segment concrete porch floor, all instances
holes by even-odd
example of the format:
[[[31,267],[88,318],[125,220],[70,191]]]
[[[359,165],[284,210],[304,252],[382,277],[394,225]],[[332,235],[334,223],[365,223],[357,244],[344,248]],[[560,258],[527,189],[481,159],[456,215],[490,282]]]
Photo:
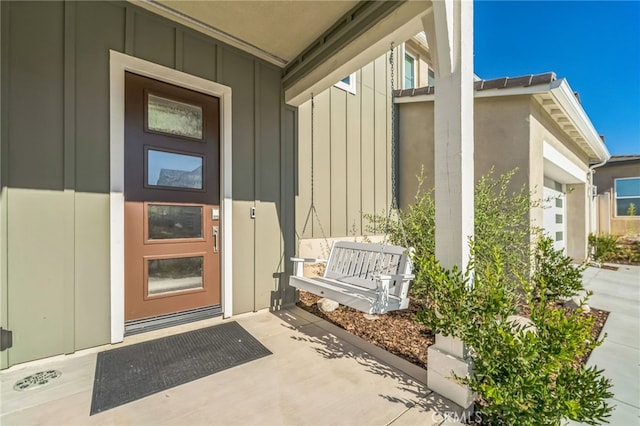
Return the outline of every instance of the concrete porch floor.
[[[236,316],[227,321],[235,320],[274,354],[165,391],[89,417],[97,352],[221,323],[221,317],[129,337],[122,344],[110,345],[13,367],[0,373],[1,388],[0,425],[198,425],[203,424],[242,425],[423,425],[458,424],[456,414],[446,417],[450,413],[460,413],[459,407],[429,390],[421,381],[426,379],[426,372],[298,308],[294,307],[274,313],[266,311]],[[21,392],[12,390],[15,382],[33,373],[50,369],[61,370],[61,377],[40,388]]]

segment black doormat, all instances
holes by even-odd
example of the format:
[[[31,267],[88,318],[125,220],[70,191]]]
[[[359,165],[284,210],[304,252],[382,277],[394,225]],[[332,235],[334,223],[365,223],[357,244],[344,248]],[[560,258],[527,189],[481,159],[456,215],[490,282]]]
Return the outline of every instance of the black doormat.
[[[227,323],[99,353],[96,366],[90,415],[95,414],[206,376],[272,354],[267,349],[236,322]]]

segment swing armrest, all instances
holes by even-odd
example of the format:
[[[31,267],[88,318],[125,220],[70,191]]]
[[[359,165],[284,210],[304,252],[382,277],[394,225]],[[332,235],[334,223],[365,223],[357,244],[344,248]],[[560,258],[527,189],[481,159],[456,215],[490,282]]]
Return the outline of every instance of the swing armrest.
[[[303,277],[303,271],[304,263],[327,263],[327,259],[313,258],[296,258],[294,257],[290,259],[293,263],[293,271],[295,276]]]
[[[381,274],[377,274],[373,276],[376,281],[378,291],[381,291],[387,297],[390,293],[390,282],[395,281],[401,285],[396,285],[391,294],[395,296],[404,298],[407,297],[410,279],[411,280],[415,278],[415,274],[393,274],[387,275]]]

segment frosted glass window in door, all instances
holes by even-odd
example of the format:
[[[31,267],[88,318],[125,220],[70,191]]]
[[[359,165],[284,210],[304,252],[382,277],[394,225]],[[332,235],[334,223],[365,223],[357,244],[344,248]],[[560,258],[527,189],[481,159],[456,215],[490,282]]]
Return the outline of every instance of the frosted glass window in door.
[[[202,107],[165,98],[152,94],[148,94],[147,99],[147,128],[153,131],[202,140],[203,136],[203,111]]]

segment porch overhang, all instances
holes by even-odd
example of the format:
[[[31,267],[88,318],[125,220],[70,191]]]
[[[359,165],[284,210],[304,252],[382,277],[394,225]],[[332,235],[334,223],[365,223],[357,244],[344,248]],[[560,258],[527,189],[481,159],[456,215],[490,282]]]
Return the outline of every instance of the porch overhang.
[[[423,30],[421,19],[433,8],[430,0],[367,1],[222,1],[130,0],[134,4],[213,37],[282,68],[285,100],[290,105],[299,106],[310,98],[311,93],[319,93],[377,58],[389,50],[391,43],[398,45]]]

